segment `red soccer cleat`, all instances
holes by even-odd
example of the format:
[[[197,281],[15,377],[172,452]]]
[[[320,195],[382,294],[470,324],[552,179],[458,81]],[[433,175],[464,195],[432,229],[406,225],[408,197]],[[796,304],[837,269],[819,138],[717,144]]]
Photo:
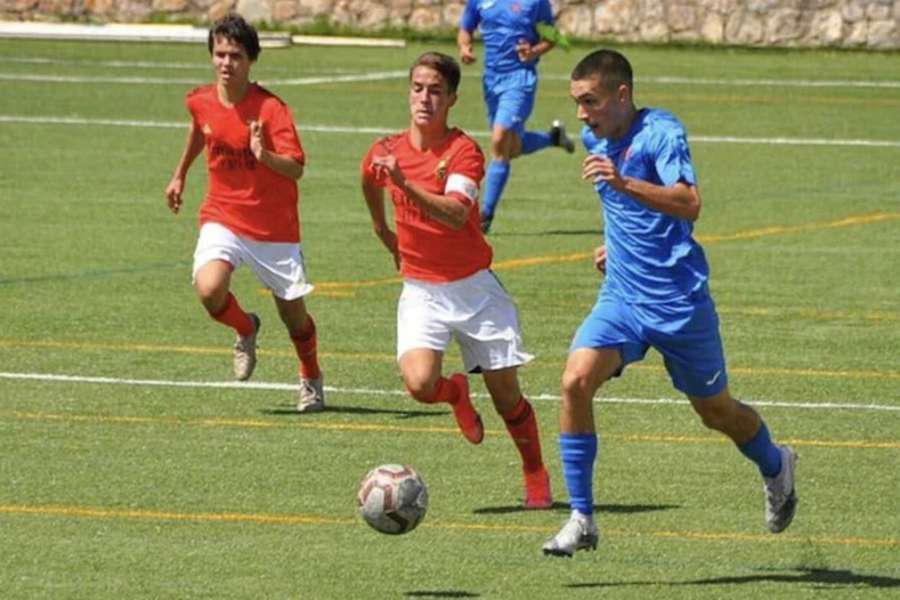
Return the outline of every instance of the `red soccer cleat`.
[[[553,503],[549,475],[543,466],[541,469],[530,473],[524,472],[525,489],[526,495],[524,503],[524,508],[532,510],[548,509],[552,507]]]
[[[480,444],[484,436],[484,430],[482,421],[480,416],[472,404],[470,399],[468,383],[465,375],[458,373],[451,375],[450,380],[454,382],[460,392],[457,402],[450,404],[459,428],[466,439],[473,444]]]

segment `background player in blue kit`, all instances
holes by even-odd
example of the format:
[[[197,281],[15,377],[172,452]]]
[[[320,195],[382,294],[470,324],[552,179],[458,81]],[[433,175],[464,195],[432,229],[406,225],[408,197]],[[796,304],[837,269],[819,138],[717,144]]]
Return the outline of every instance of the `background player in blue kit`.
[[[567,136],[562,121],[554,121],[549,131],[525,131],[525,123],[532,112],[537,86],[537,66],[540,57],[554,47],[553,41],[541,38],[537,30],[538,24],[553,25],[554,19],[549,0],[468,0],[460,21],[457,41],[461,62],[471,64],[476,60],[473,49],[473,33],[479,26],[485,48],[483,90],[491,133],[490,161],[486,171],[484,196],[481,211],[481,226],[484,233],[489,231],[497,206],[509,176],[511,159],[552,146],[564,147],[568,153],[574,152],[574,142]]]
[[[583,58],[571,73],[570,92],[577,105],[577,116],[584,124],[582,139],[590,155],[583,161],[582,177],[593,182],[603,204],[605,245],[595,251],[595,266],[607,275],[596,304],[575,334],[562,379],[560,452],[572,510],[568,523],[542,547],[546,555],[572,556],[576,550],[595,549],[599,536],[593,517],[593,467],[598,449],[593,414],[593,395],[603,382],[620,374],[629,363],[641,360],[651,346],[660,352],[675,388],[686,394],[705,425],[730,437],[744,455],[757,464],[764,479],[766,525],[775,534],[790,525],[797,503],[794,487],[795,453],[791,447],[774,445],[764,422],[752,408],[734,399],[730,393],[716,310],[708,289],[709,269],[702,249],[692,236],[693,223],[699,216],[701,201],[684,128],[672,114],[658,109],[636,109],[633,100],[632,68],[626,58],[613,50],[598,50]]]

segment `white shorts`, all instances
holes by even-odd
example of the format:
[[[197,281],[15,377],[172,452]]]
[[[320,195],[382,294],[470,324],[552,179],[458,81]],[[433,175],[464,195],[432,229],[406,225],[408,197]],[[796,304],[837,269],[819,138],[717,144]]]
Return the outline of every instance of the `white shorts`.
[[[460,343],[465,371],[470,372],[481,370],[494,370],[522,365],[532,360],[533,356],[524,352],[517,311],[510,297],[494,274],[488,270],[483,270],[464,279],[446,283],[434,283],[405,278],[397,309],[397,359],[411,349],[426,348],[444,352],[453,336]]]
[[[194,280],[201,267],[214,260],[222,260],[231,264],[235,270],[245,262],[254,273],[259,281],[277,297],[286,300],[293,300],[309,294],[314,288],[306,280],[302,249],[302,244],[293,243],[263,242],[238,236],[227,228],[217,223],[206,223],[201,227],[194,255],[192,276]]]

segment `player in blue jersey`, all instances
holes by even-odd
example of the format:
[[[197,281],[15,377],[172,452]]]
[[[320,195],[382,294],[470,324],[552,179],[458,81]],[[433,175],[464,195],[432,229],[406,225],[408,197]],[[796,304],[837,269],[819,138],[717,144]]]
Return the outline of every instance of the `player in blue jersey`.
[[[795,453],[791,447],[774,445],[764,422],[752,408],[731,397],[716,312],[708,287],[709,270],[703,250],[692,237],[693,223],[699,216],[701,201],[684,127],[671,113],[657,109],[637,109],[633,101],[632,69],[626,58],[613,50],[598,50],[583,58],[571,73],[570,92],[577,105],[577,116],[585,125],[582,138],[590,155],[583,161],[582,178],[592,181],[602,201],[605,244],[595,251],[595,266],[606,275],[596,303],[575,334],[562,379],[560,452],[572,510],[570,520],[542,547],[546,555],[572,556],[576,550],[595,549],[599,536],[593,517],[593,471],[598,442],[593,415],[593,395],[604,382],[620,374],[628,364],[641,360],[651,346],[661,353],[674,387],[686,395],[705,425],[728,436],[745,456],[756,463],[764,479],[767,528],[775,534],[785,529],[793,518],[797,502],[794,486]]]
[[[537,88],[537,65],[541,56],[554,47],[554,42],[541,38],[537,30],[540,23],[552,28],[554,19],[549,0],[468,0],[460,20],[457,42],[461,61],[465,64],[472,64],[476,59],[473,48],[473,32],[479,27],[485,50],[483,81],[483,95],[487,107],[488,123],[491,130],[490,161],[486,170],[484,195],[481,211],[481,227],[484,234],[489,231],[496,209],[510,173],[510,161],[520,155],[529,154],[550,146],[560,146],[570,153],[574,152],[574,142],[567,136],[562,121],[555,120],[548,131],[525,131],[525,124],[532,111]]]

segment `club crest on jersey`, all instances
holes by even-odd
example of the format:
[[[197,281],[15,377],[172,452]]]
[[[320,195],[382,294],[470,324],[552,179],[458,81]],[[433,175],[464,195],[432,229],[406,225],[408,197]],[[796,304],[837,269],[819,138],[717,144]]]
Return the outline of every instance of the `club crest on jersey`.
[[[212,130],[209,124],[205,123],[202,128],[202,133],[207,136],[211,135],[212,134]]]
[[[435,169],[435,174],[438,180],[442,180],[446,179],[447,175],[448,163],[449,162],[447,158],[442,158],[438,163]]]
[[[521,6],[518,2],[514,2],[510,7],[512,12],[518,15],[521,11]]]

